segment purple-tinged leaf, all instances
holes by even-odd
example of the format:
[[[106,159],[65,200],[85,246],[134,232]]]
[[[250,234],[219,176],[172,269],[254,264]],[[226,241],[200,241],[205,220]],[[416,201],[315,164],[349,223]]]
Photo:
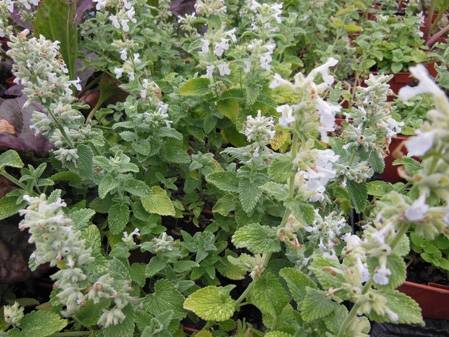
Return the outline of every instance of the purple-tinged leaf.
[[[0,149],[13,149],[17,151],[32,151],[40,155],[46,155],[52,146],[46,138],[41,135],[36,135],[34,130],[30,128],[32,112],[37,111],[43,111],[43,107],[36,103],[32,103],[27,107],[23,107],[26,100],[24,96],[16,98],[4,100],[0,105]]]

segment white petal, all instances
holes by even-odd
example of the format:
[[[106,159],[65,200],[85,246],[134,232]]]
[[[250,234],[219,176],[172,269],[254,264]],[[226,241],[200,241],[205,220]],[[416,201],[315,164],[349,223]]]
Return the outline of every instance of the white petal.
[[[407,148],[408,152],[408,156],[422,156],[432,147],[434,138],[434,134],[433,130],[428,132],[420,132],[415,136],[411,137],[407,140],[405,144]]]

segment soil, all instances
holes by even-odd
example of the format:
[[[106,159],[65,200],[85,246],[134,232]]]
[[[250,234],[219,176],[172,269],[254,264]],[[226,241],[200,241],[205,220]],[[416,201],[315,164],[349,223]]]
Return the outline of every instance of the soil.
[[[407,280],[410,281],[423,284],[434,283],[449,286],[449,272],[444,271],[435,267],[429,263],[425,262],[421,258],[418,254],[412,252],[409,258],[407,272]]]

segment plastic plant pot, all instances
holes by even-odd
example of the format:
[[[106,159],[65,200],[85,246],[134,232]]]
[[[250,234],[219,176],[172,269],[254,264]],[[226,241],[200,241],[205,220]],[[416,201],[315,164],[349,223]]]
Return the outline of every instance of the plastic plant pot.
[[[394,161],[402,156],[407,154],[407,150],[405,146],[404,147],[404,143],[408,138],[408,136],[400,135],[392,137],[389,147],[389,152],[384,159],[385,165],[384,171],[381,175],[380,178],[385,181],[393,183],[397,182],[402,180],[398,172],[399,166],[393,165]]]
[[[395,74],[394,74],[393,78],[389,82],[391,90],[396,94],[398,94],[401,88],[410,84],[414,81],[414,79],[411,75],[409,71],[405,71],[403,72],[399,72]],[[425,65],[430,74],[434,77],[436,77],[437,73],[434,62],[432,62],[425,64]]]
[[[424,318],[449,320],[449,287],[433,283],[423,284],[406,281],[406,282],[399,287],[399,290],[411,297],[420,305],[422,312]]]

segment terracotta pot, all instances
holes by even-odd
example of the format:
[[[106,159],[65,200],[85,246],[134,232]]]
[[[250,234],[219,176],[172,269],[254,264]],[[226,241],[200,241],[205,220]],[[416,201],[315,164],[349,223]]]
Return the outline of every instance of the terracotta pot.
[[[435,319],[442,319],[449,320],[449,287],[437,284],[430,283],[427,285],[407,281],[399,287],[399,290],[411,297],[420,305],[422,312],[424,318]]]
[[[385,166],[384,172],[381,174],[380,178],[385,181],[393,183],[397,182],[403,180],[398,173],[398,166],[393,165],[393,162],[400,157],[407,154],[407,150],[405,146],[404,147],[404,143],[408,138],[408,136],[399,135],[392,137],[389,147],[388,155],[384,158]]]
[[[410,74],[410,72],[406,71],[405,72],[401,72],[394,74],[393,78],[389,82],[391,90],[396,94],[398,94],[398,93],[401,88],[410,84],[414,81],[414,79]],[[431,76],[436,77],[437,73],[434,62],[432,62],[425,65]]]

